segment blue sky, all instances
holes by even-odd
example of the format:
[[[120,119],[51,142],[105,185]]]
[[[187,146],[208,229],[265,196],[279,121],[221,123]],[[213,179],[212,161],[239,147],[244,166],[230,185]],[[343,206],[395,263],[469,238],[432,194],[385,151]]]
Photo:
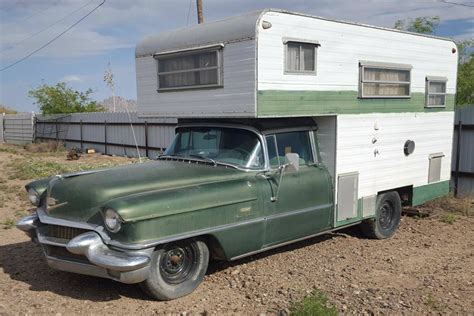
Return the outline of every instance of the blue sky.
[[[44,83],[55,84],[60,81],[66,81],[73,89],[84,90],[91,87],[94,91],[93,99],[101,100],[110,96],[110,91],[103,82],[103,75],[109,62],[115,75],[116,94],[131,99],[136,99],[136,87],[134,57],[134,46],[145,35],[171,29],[184,27],[196,23],[195,0],[107,0],[105,4],[69,32],[43,50],[27,60],[11,68],[0,73],[0,103],[21,111],[38,111],[27,91]],[[205,21],[211,21],[263,8],[280,8],[332,18],[352,21],[381,26],[391,27],[396,20],[420,16],[440,16],[442,22],[437,31],[437,35],[462,39],[474,37],[474,8],[444,3],[440,0],[365,0],[355,1],[333,0],[203,0]],[[100,3],[103,0],[0,0],[0,69],[40,46],[64,30]],[[456,2],[474,5],[474,0],[452,0]]]

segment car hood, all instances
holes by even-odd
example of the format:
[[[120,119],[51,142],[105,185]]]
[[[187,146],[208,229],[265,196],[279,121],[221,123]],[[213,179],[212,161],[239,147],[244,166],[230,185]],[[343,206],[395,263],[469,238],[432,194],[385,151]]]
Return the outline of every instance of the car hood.
[[[44,206],[47,216],[96,224],[101,223],[101,208],[105,206],[108,201],[140,193],[174,189],[199,185],[212,182],[229,181],[238,177],[245,172],[240,171],[233,168],[222,166],[214,166],[206,163],[167,161],[156,161],[146,163],[123,166],[107,169],[59,176],[50,180],[47,191],[46,202]]]

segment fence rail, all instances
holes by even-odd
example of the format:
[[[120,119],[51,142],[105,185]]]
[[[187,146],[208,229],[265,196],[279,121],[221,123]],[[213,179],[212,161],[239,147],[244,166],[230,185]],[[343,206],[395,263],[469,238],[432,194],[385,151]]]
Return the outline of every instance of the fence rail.
[[[63,141],[68,148],[76,147],[83,149],[92,147],[105,154],[125,156],[137,156],[137,147],[141,156],[145,156],[151,158],[163,152],[171,141],[174,134],[174,129],[177,123],[176,119],[171,119],[155,118],[144,120],[138,118],[137,113],[132,112],[129,119],[127,113],[92,113],[76,114],[53,117],[49,116],[38,116],[36,122],[36,127],[37,139]]]
[[[34,139],[34,113],[20,113],[18,114],[1,114],[0,117],[2,122],[0,124],[1,131],[0,132],[0,141],[20,145],[31,143]]]

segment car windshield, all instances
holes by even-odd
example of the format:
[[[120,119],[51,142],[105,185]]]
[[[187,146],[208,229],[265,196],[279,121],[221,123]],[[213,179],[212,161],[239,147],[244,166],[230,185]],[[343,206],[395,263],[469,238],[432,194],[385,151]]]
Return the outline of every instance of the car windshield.
[[[209,127],[186,127],[178,129],[174,140],[163,155],[195,158],[230,164],[243,168],[258,169],[263,167],[264,161],[261,142],[257,134],[245,129],[233,128]]]

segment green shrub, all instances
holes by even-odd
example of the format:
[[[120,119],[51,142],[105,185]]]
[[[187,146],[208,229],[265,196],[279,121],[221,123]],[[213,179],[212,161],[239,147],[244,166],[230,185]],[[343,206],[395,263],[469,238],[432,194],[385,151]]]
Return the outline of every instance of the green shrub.
[[[328,299],[324,293],[318,290],[315,290],[308,296],[298,303],[293,304],[290,309],[291,315],[306,316],[313,316],[324,315],[333,316],[338,315],[337,309],[329,303]]]

